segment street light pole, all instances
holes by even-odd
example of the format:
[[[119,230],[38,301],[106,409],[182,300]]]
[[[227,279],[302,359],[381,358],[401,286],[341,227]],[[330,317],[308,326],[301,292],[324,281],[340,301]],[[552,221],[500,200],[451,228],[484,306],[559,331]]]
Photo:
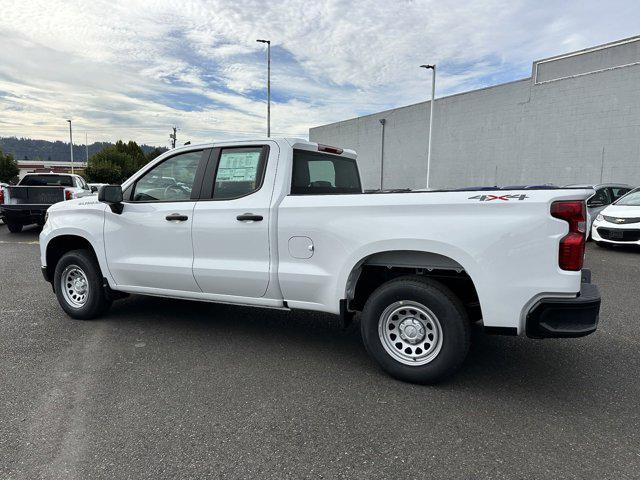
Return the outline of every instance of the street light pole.
[[[270,40],[258,39],[257,42],[267,44],[267,88],[267,137],[270,137],[270,102],[271,104],[270,97],[271,97],[270,92],[270,67],[271,63],[270,46],[271,42]]]
[[[384,168],[384,151],[385,133],[385,129],[386,119],[380,119],[379,121],[381,125],[381,161],[380,184],[380,190],[382,191],[383,190]]]
[[[69,123],[70,142],[70,146],[71,166],[71,173],[74,174],[74,169],[73,150],[72,130],[72,123],[70,119],[66,121]]]
[[[86,131],[85,134],[85,142],[86,158],[87,166],[88,164],[88,135]]]
[[[436,74],[436,64],[430,65],[421,65],[420,68],[431,69],[432,71],[432,87],[430,107],[429,128],[428,141],[427,164],[427,177],[426,188],[429,189],[430,173],[431,156],[432,144],[432,131],[434,111],[435,90]]]

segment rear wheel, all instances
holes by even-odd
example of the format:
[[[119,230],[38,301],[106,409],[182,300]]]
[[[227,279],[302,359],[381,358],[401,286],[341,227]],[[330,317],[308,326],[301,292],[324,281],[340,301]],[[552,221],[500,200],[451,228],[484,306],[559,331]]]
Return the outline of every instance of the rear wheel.
[[[13,223],[7,222],[7,226],[8,230],[12,233],[19,233],[22,231],[23,227],[23,225],[18,223]]]
[[[460,366],[468,352],[470,340],[470,327],[465,310],[461,302],[448,288],[436,281],[420,277],[402,277],[383,284],[368,299],[361,316],[361,332],[366,349],[387,373],[399,379],[414,383],[429,384],[438,382],[454,373]]]
[[[98,263],[92,254],[86,250],[74,250],[63,255],[56,266],[54,278],[54,287],[57,298],[64,311],[73,318],[85,320],[95,318],[106,312],[112,304],[111,300],[107,298],[102,283],[102,277]]]

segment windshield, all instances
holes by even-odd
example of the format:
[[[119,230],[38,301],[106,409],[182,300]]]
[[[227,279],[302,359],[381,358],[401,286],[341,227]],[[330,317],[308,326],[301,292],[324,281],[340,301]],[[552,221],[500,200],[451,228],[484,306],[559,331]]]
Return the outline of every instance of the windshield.
[[[637,189],[633,190],[615,202],[614,201],[615,205],[630,206],[640,206],[640,188]]]
[[[72,187],[73,185],[72,177],[67,175],[26,175],[19,184],[22,186],[59,186]]]

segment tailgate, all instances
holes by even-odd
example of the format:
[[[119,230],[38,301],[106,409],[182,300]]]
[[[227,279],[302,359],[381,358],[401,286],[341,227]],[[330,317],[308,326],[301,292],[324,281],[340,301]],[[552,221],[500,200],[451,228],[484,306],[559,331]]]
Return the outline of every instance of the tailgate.
[[[64,187],[56,186],[8,186],[9,196],[9,204],[18,205],[49,205],[65,200]]]

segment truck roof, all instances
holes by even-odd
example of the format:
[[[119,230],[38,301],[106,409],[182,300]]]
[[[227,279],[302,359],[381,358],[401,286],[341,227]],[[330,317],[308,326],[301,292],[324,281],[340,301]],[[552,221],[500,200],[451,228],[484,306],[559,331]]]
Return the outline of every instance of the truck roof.
[[[303,138],[295,137],[254,137],[256,138],[237,139],[209,142],[197,144],[193,144],[182,146],[170,151],[175,151],[179,149],[208,148],[218,145],[232,145],[243,144],[262,143],[268,141],[274,141],[278,143],[287,144],[293,148],[318,151],[318,147],[327,147],[342,150],[338,153],[329,151],[325,152],[342,155],[356,159],[357,154],[354,150],[344,148],[340,146],[329,146],[316,143]]]

